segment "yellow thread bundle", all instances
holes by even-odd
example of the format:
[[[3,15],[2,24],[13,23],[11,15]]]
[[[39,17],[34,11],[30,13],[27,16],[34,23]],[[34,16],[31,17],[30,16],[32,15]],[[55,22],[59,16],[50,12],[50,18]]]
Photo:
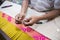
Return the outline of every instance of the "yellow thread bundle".
[[[16,26],[12,24],[0,16],[0,29],[8,35],[11,39],[12,40],[34,40],[34,39],[25,33],[20,30],[21,29],[16,28]],[[0,13],[0,15],[1,15],[1,14]]]

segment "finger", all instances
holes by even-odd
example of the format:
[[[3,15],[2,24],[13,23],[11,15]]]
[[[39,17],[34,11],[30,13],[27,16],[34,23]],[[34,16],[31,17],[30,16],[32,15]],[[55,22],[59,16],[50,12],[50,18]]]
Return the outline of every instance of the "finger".
[[[25,22],[24,25],[28,26],[32,26],[34,23],[34,21],[32,20],[28,21],[30,22]]]
[[[19,18],[20,17],[19,19],[22,20],[25,18],[25,14],[20,14]]]
[[[26,22],[29,22],[31,19],[32,18],[28,18],[23,20]]]
[[[23,22],[16,20],[15,21],[16,24],[21,24]]]
[[[22,16],[19,16],[19,20],[22,20]]]
[[[21,20],[19,20],[19,15],[16,15],[15,18],[15,22],[16,24],[20,24],[21,22]]]
[[[27,24],[33,24],[35,22],[33,20],[29,20],[31,21],[27,22]]]
[[[23,20],[25,17],[26,16],[21,16],[20,15],[19,20]]]
[[[31,19],[31,17],[23,20],[23,24],[26,26],[29,26],[27,24]]]
[[[15,20],[19,20],[19,15],[16,15],[15,18]]]

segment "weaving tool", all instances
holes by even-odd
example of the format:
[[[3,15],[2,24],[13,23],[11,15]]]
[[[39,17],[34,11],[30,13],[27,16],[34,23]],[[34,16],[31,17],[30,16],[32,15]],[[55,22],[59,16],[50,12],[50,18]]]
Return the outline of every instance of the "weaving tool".
[[[2,12],[0,12],[0,28],[3,32],[7,34],[7,37],[8,35],[11,39],[12,40],[52,40],[47,37],[41,34],[29,27],[26,27],[22,24],[15,24],[15,22],[14,18],[13,18],[10,16],[9,16],[6,14]]]

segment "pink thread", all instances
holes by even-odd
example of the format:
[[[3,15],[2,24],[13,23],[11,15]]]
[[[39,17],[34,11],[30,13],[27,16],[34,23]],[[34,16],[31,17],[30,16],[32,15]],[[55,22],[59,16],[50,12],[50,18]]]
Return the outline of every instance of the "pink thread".
[[[26,32],[26,28],[22,28],[23,31]]]
[[[46,37],[42,35],[40,36],[36,36],[38,35],[34,36],[35,40],[46,40]]]
[[[39,40],[38,36],[34,36],[35,40]]]
[[[27,32],[30,32],[32,29],[33,28],[27,27]]]
[[[8,16],[8,21],[11,22],[11,18],[12,17]]]
[[[42,35],[40,37],[41,40],[45,40],[46,37]]]

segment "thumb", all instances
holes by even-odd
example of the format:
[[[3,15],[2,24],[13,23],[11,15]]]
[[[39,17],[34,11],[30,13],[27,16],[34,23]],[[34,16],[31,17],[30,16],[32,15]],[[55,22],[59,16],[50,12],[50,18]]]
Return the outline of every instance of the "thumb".
[[[20,15],[20,18],[18,19],[23,20],[25,17],[25,15]]]
[[[34,23],[32,19],[31,18],[26,20],[25,19],[24,25],[29,26],[30,24],[30,26],[34,24],[32,23]]]
[[[19,20],[23,20],[23,16],[21,16],[20,15]]]
[[[30,18],[24,19],[24,22],[29,22],[31,20],[31,16]]]

